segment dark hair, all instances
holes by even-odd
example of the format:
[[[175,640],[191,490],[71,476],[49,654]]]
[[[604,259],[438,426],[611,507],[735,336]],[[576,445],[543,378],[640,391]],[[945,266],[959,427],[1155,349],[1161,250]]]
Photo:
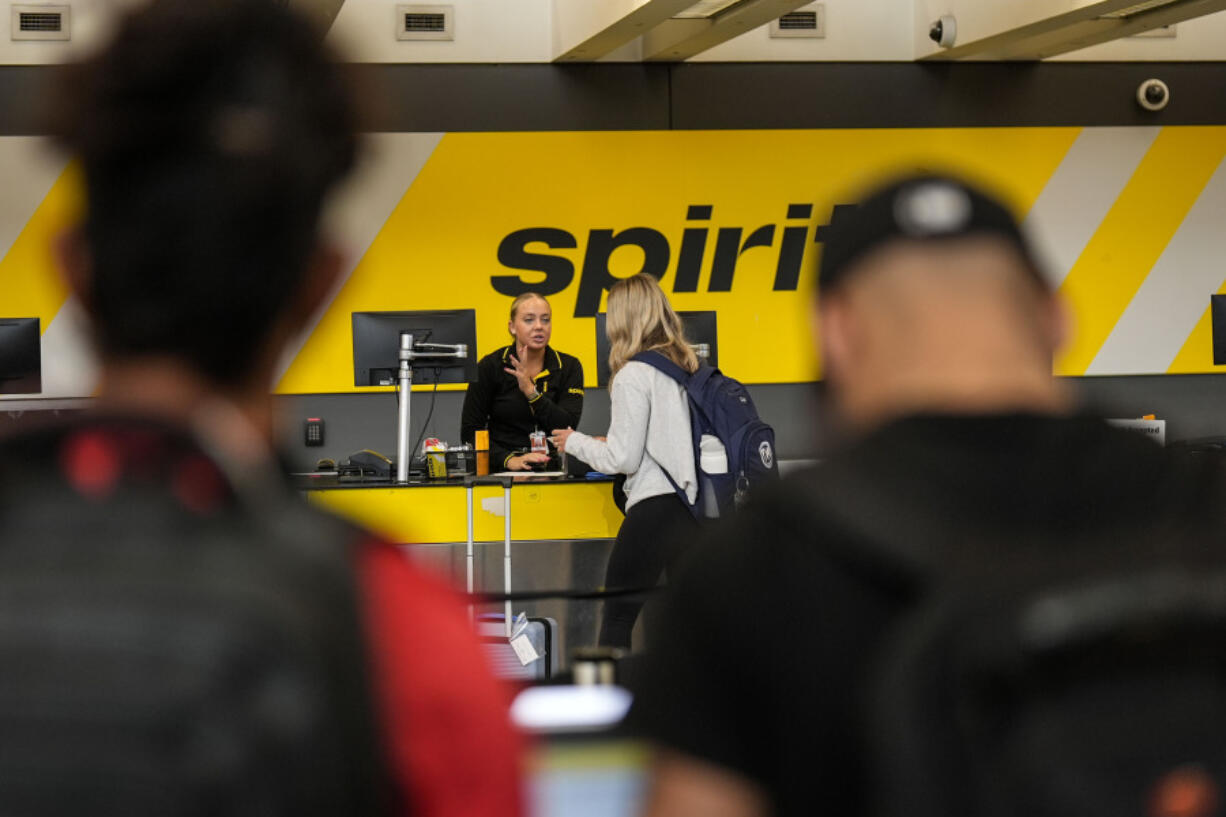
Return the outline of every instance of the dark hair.
[[[59,142],[81,160],[86,184],[85,234],[94,276],[86,296],[103,351],[114,356],[173,355],[219,383],[235,383],[249,375],[254,350],[298,293],[315,247],[322,204],[329,189],[351,169],[356,153],[355,110],[339,69],[321,44],[322,35],[309,22],[271,0],[157,0],[124,18],[111,44],[92,58],[64,68],[58,79],[50,125]]]

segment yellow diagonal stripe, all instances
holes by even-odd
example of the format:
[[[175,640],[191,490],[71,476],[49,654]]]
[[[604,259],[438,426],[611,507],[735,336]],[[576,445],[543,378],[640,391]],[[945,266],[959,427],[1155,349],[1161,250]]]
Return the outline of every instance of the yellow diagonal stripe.
[[[0,314],[9,317],[39,317],[44,332],[67,298],[68,291],[58,271],[53,249],[55,238],[81,213],[82,185],[78,164],[72,163],[64,170],[6,254],[0,261]]]
[[[1226,129],[1219,127],[1170,127],[1163,129],[1060,288],[1078,319],[1071,344],[1057,362],[1056,373],[1066,375],[1084,375],[1087,369],[1226,154]]]
[[[1222,366],[1215,366],[1213,359],[1213,338],[1211,308],[1207,305],[1201,317],[1168,369],[1168,373],[1175,374],[1204,373],[1224,370]],[[1217,294],[1226,294],[1226,281],[1217,290]]]

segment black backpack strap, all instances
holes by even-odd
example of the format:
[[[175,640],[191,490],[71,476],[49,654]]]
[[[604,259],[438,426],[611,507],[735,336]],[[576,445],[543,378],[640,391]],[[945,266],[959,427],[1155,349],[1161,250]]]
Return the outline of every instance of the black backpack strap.
[[[657,369],[687,389],[687,400],[692,414],[695,407],[694,401],[688,398],[688,387],[690,376],[684,369],[662,354],[654,351],[644,351],[633,356],[630,360],[644,363]],[[667,469],[660,467],[677,495],[690,512],[696,519],[701,518],[696,503],[691,503],[686,492],[674,479]],[[698,453],[695,449],[695,462],[697,475]]]
[[[710,422],[702,405],[695,397],[695,386],[705,383],[716,370],[709,367],[701,368],[696,373],[690,373],[661,353],[654,351],[645,351],[633,356],[631,360],[647,364],[667,375],[685,389],[688,404],[692,417],[696,416],[705,424],[709,426]],[[694,441],[696,464],[698,460],[698,435],[696,431]]]
[[[631,358],[632,361],[641,362],[659,370],[683,386],[688,386],[691,375],[681,367],[661,353],[654,351],[645,351],[637,354]]]
[[[666,468],[661,467],[660,469],[673,488],[679,498],[689,511],[694,518],[698,520],[702,518],[699,511],[697,502],[691,503],[686,492],[673,478]]]

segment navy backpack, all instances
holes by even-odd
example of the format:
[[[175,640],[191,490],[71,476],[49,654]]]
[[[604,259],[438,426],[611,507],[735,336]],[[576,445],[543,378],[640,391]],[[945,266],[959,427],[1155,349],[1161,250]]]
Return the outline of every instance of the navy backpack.
[[[659,352],[647,351],[635,355],[632,360],[647,364],[667,375],[685,388],[689,399],[695,463],[699,489],[696,501],[691,505],[685,492],[674,482],[674,488],[697,518],[715,518],[726,515],[738,506],[761,484],[778,479],[774,432],[771,426],[761,420],[746,388],[742,383],[721,373],[716,367],[704,366],[691,374]],[[700,446],[705,435],[716,437],[723,445],[727,458],[727,473],[710,473],[703,470]]]

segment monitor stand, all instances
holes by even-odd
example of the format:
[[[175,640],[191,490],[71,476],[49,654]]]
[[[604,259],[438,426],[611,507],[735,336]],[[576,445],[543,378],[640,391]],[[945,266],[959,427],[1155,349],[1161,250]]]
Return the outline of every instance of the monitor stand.
[[[398,404],[397,452],[396,471],[396,482],[402,484],[408,483],[410,457],[409,446],[411,410],[412,363],[413,353],[413,334],[400,334],[398,382],[397,386]]]
[[[412,452],[410,452],[411,389],[413,376],[413,360],[449,359],[464,360],[468,355],[468,346],[463,344],[435,344],[425,343],[415,346],[413,333],[405,332],[400,335],[398,379],[397,383],[398,411],[396,482],[403,485],[408,482]]]

